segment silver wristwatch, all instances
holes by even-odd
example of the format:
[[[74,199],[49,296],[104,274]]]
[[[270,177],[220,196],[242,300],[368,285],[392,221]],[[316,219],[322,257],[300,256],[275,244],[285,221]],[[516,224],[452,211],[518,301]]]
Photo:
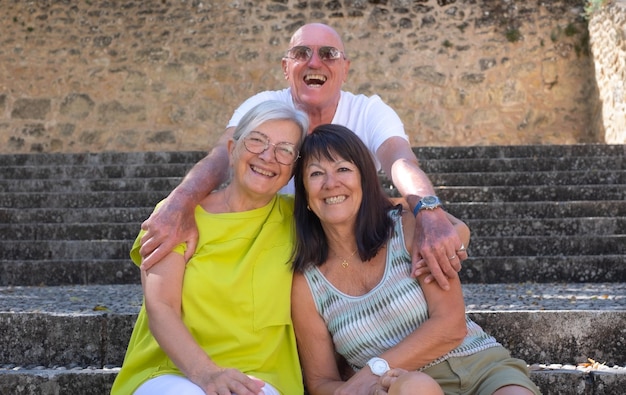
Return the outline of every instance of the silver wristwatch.
[[[442,204],[438,197],[433,195],[431,195],[422,197],[415,207],[413,211],[414,216],[417,216],[418,212],[423,209],[432,210],[442,206]]]
[[[378,357],[375,357],[370,359],[367,363],[367,364],[370,368],[373,374],[380,376],[384,375],[386,372],[390,370],[389,364],[388,364],[386,360]]]

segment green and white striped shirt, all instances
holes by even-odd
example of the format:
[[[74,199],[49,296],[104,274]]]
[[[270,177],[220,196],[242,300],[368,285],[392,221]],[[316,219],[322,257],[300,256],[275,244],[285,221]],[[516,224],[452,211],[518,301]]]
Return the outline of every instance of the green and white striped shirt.
[[[317,267],[308,268],[304,274],[311,290],[318,311],[323,318],[332,336],[336,351],[345,358],[353,369],[360,370],[370,358],[378,356],[401,341],[428,319],[427,303],[419,283],[410,276],[411,258],[405,247],[401,218],[397,210],[392,210],[390,214],[394,220],[394,230],[387,246],[386,268],[381,282],[367,294],[360,296],[351,296],[343,293],[334,287],[322,274]],[[471,355],[488,348],[500,345],[495,339],[483,331],[481,327],[466,316],[468,333],[461,345],[423,368],[429,367],[452,357]]]

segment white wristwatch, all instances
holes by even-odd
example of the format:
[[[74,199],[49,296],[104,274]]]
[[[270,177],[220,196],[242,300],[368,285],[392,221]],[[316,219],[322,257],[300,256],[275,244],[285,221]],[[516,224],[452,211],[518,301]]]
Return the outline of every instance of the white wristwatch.
[[[389,364],[388,364],[386,360],[378,357],[375,357],[370,359],[367,363],[367,364],[370,368],[373,374],[380,376],[384,375],[386,372],[390,370]]]

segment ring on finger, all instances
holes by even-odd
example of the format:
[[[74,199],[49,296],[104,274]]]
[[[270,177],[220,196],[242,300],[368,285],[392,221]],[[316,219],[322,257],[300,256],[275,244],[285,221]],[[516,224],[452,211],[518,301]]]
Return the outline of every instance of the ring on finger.
[[[457,256],[456,254],[452,256],[447,259],[452,260],[458,257]]]
[[[458,252],[465,251],[466,248],[464,244],[462,243],[458,250],[456,251]]]

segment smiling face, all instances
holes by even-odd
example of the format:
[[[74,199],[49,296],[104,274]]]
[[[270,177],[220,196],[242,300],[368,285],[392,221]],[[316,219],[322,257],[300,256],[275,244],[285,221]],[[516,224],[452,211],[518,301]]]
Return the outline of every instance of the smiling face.
[[[233,168],[233,184],[237,185],[243,193],[254,199],[259,198],[263,199],[272,197],[288,182],[291,177],[294,164],[288,165],[279,163],[276,159],[275,149],[281,149],[281,143],[288,143],[288,146],[298,146],[302,135],[301,129],[295,122],[288,120],[271,120],[263,123],[238,141],[230,140],[229,149],[231,153],[231,161]],[[260,153],[251,153],[244,144],[245,137],[262,136],[263,139],[267,138],[269,143],[267,149]]]
[[[328,26],[321,24],[308,24],[300,28],[293,36],[290,43],[290,48],[304,46],[309,48],[313,51],[309,60],[303,60],[287,56],[283,59],[282,64],[285,77],[289,81],[293,96],[298,106],[306,111],[312,107],[319,110],[328,109],[334,109],[339,101],[341,86],[346,80],[348,74],[350,62],[345,57],[343,44],[337,32]],[[343,54],[339,58],[322,60],[319,55],[320,47],[332,47],[338,49]]]
[[[352,226],[356,220],[363,196],[361,181],[361,173],[356,165],[334,154],[334,161],[323,156],[309,158],[303,169],[303,182],[307,195],[307,201],[311,211],[317,215],[324,226],[339,224]]]

